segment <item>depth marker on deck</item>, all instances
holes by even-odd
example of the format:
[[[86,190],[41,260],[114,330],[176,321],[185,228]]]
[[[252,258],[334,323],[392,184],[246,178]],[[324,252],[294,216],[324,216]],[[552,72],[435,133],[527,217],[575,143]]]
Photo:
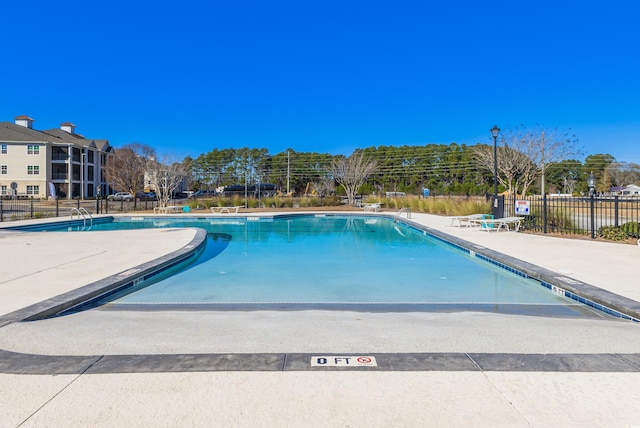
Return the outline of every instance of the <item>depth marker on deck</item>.
[[[312,367],[377,367],[377,362],[375,357],[371,356],[312,356],[310,363]]]

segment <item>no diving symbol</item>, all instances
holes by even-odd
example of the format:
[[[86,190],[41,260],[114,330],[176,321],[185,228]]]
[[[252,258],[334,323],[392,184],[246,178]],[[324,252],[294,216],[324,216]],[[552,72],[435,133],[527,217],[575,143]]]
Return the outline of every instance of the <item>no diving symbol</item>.
[[[358,357],[357,360],[358,363],[363,364],[370,364],[372,361],[373,360],[369,357]]]

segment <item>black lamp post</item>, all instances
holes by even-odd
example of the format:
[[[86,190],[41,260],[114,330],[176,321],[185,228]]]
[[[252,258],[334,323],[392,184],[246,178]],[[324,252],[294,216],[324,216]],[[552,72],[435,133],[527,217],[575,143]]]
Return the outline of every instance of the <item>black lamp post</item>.
[[[587,181],[590,196],[592,196],[594,194],[596,183],[596,178],[592,172],[589,174]]]
[[[495,125],[490,131],[493,138],[494,163],[494,186],[493,205],[494,217],[496,217],[497,211],[497,203],[498,205],[497,198],[498,192],[497,169],[497,138],[501,130]]]
[[[589,188],[590,204],[590,208],[591,238],[595,240],[595,224],[594,201],[594,191],[596,184],[596,179],[592,172],[591,172],[587,180],[587,183]]]

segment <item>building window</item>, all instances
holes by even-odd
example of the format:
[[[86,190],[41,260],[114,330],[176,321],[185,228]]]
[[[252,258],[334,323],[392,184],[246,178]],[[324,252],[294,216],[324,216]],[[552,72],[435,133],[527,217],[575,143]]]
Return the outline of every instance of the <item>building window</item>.
[[[27,174],[30,175],[39,175],[39,167],[38,165],[30,166],[27,166]]]
[[[8,169],[7,165],[1,165],[0,170],[0,174],[4,175],[8,174]]]
[[[27,148],[27,154],[30,155],[39,155],[40,149],[39,151],[40,147],[39,145],[28,145]]]
[[[28,195],[39,195],[39,185],[28,185],[26,186],[27,190],[26,192],[27,194]]]
[[[8,148],[7,144],[2,144],[0,147],[0,154],[7,154],[8,150]]]
[[[0,188],[0,194],[1,196],[5,196],[8,195],[7,190],[7,186],[5,185],[1,185]]]

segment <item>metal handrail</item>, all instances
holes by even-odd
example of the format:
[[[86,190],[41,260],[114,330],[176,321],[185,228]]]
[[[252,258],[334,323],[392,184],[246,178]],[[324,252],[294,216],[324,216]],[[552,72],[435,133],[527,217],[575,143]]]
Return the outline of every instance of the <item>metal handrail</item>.
[[[411,212],[410,208],[406,207],[403,207],[395,214],[394,219],[394,223],[398,221],[397,220],[404,211],[407,215],[407,219],[411,219]]]
[[[71,209],[71,220],[72,218],[72,221],[77,214],[78,220],[81,216],[83,220],[83,226],[81,230],[82,231],[86,230],[87,221],[87,216],[89,219],[89,223],[90,221],[89,227],[87,230],[91,230],[93,223],[93,217],[84,207],[76,208],[75,207]]]

